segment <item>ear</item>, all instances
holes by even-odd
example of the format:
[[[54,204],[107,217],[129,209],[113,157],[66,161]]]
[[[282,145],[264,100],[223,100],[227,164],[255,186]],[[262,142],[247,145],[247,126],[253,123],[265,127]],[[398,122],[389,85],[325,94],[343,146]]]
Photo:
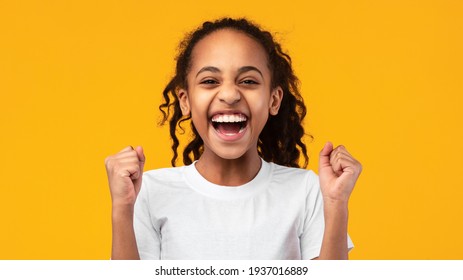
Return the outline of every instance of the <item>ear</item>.
[[[179,100],[179,103],[183,116],[188,116],[190,113],[190,105],[187,91],[183,89],[181,89],[177,92],[177,96]]]
[[[272,90],[270,98],[269,107],[269,113],[274,116],[278,114],[279,109],[283,98],[283,91],[281,87],[279,86]]]

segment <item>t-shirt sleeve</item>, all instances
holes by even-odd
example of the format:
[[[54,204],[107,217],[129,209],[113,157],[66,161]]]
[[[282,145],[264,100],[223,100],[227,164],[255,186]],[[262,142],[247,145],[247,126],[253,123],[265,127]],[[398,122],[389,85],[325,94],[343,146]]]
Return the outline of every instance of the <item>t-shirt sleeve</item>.
[[[305,216],[303,226],[303,231],[300,239],[301,249],[301,259],[312,259],[319,256],[323,239],[325,223],[324,224],[323,198],[321,193],[318,175],[311,171],[308,173],[308,190],[306,198],[306,203]],[[350,251],[354,246],[351,239],[348,234],[347,239],[348,250]]]
[[[149,187],[146,182],[148,178],[144,177],[142,182],[142,186],[137,198],[134,208],[134,228],[138,250],[140,259],[144,260],[156,260],[160,259],[161,245],[159,232],[154,227],[151,219],[149,199]]]

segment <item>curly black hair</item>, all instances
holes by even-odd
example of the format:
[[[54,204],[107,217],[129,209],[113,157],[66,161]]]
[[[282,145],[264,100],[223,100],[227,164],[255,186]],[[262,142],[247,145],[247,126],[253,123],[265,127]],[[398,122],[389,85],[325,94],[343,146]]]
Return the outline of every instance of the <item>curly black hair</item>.
[[[245,33],[262,45],[267,54],[269,67],[271,72],[271,88],[279,86],[283,89],[283,96],[278,115],[270,116],[259,137],[258,144],[258,153],[266,161],[289,167],[299,167],[299,160],[301,153],[304,158],[304,169],[307,165],[309,160],[306,147],[302,140],[305,134],[302,122],[306,114],[306,108],[299,90],[299,81],[292,68],[290,56],[282,51],[280,44],[275,41],[271,33],[262,29],[257,25],[244,18],[237,19],[223,18],[212,22],[204,22],[201,27],[188,34],[179,46],[179,53],[176,59],[176,72],[163,91],[164,103],[158,106],[164,116],[160,124],[162,125],[169,121],[172,144],[173,156],[171,163],[174,167],[178,156],[179,141],[177,135],[177,126],[183,134],[182,122],[192,119],[191,116],[183,116],[181,111],[177,94],[179,89],[187,89],[187,75],[191,65],[191,57],[193,49],[198,42],[209,34],[222,29],[232,29]],[[204,149],[204,145],[202,140],[194,126],[193,122],[191,122],[193,138],[183,150],[183,161],[185,165],[189,165],[200,157]]]

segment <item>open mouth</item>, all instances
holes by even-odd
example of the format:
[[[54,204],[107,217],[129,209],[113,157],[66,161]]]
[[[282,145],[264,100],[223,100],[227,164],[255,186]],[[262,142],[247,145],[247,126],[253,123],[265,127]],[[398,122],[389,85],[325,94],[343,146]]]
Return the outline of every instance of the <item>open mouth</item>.
[[[213,126],[217,132],[221,133],[221,134],[229,136],[238,134],[242,132],[245,128],[247,124],[247,118],[244,114],[238,113],[236,114],[218,114],[213,116],[211,121]]]

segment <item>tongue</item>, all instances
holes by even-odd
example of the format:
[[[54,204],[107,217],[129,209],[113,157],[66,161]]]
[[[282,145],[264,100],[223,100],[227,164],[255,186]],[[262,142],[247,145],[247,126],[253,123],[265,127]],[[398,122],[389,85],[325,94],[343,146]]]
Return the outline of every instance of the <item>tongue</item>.
[[[239,133],[241,127],[241,123],[220,123],[217,125],[217,129],[220,133],[225,134],[235,134]]]

